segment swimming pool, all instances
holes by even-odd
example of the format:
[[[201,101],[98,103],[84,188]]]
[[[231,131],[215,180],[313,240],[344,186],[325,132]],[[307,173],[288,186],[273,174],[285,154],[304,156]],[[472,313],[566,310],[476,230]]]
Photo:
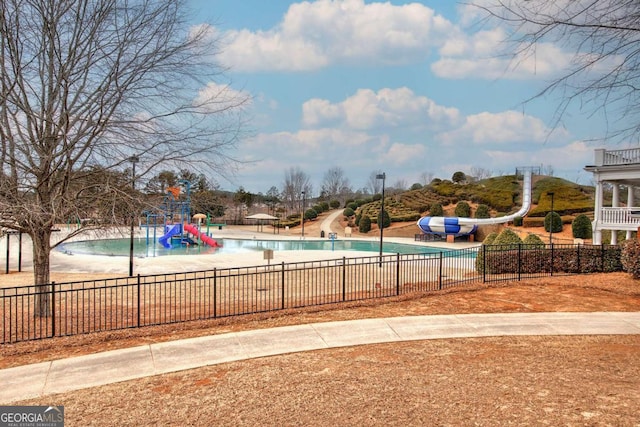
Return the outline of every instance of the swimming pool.
[[[322,250],[326,251],[337,250],[379,252],[379,242],[374,241],[340,240],[331,241],[327,240],[269,240],[216,238],[216,240],[223,245],[217,248],[203,245],[185,246],[178,246],[168,249],[156,242],[151,241],[147,246],[146,238],[135,238],[134,243],[134,257],[152,257],[172,255],[226,254],[254,252],[269,249],[276,251],[305,251]],[[114,256],[129,256],[130,250],[130,238],[108,239],[67,242],[60,245],[55,249],[68,254],[84,254]],[[383,252],[388,253],[413,254],[419,253],[428,254],[435,254],[449,251],[445,249],[424,246],[387,242],[383,242]]]

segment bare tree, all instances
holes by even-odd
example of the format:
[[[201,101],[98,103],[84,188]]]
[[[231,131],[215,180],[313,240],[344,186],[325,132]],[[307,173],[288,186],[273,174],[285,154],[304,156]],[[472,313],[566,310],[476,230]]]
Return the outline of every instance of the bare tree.
[[[119,224],[140,208],[131,189],[133,160],[139,160],[139,176],[159,164],[177,166],[209,164],[216,169],[228,172],[234,163],[228,152],[234,145],[242,125],[239,113],[247,99],[226,87],[214,83],[221,75],[215,63],[217,44],[205,26],[189,28],[183,0],[5,0],[0,3],[0,92],[0,225],[26,233],[33,239],[34,281],[39,285],[48,284],[52,229],[57,222],[89,216],[106,216]],[[111,208],[123,200],[129,211],[124,214]],[[43,307],[39,314],[47,314],[48,308]]]
[[[490,170],[480,167],[471,167],[470,174],[466,177],[470,177],[474,179],[472,180],[478,181],[489,178],[492,176],[492,172]]]
[[[434,178],[434,173],[425,171],[426,172],[422,172],[420,176],[420,183],[424,186],[429,185]]]
[[[339,167],[332,167],[325,173],[322,186],[322,190],[325,196],[331,198],[336,199],[343,203],[345,202],[346,198],[350,196],[353,192],[348,178],[346,177],[343,169]]]
[[[640,3],[635,0],[543,0],[531,1],[509,0],[494,0],[489,7],[485,1],[479,6],[491,16],[497,18],[511,27],[511,39],[516,42],[515,63],[529,59],[535,59],[539,49],[545,42],[559,45],[571,54],[570,65],[554,80],[532,99],[544,96],[553,91],[557,91],[562,96],[556,110],[554,127],[560,125],[570,105],[577,103],[581,109],[594,113],[604,113],[608,128],[603,138],[624,140],[628,138],[637,141],[640,134],[640,103],[637,98],[640,85],[640,51],[637,47],[640,42]]]
[[[281,195],[283,201],[290,211],[293,212],[301,208],[302,194],[303,190],[305,193],[305,198],[308,199],[312,196],[312,186],[310,182],[310,177],[298,167],[292,167],[285,172],[285,178]]]

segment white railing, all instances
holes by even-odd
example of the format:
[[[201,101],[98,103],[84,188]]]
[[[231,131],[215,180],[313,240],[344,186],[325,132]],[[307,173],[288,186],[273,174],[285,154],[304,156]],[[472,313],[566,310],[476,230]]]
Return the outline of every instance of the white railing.
[[[612,224],[624,226],[629,226],[640,227],[640,207],[603,207],[600,212],[600,224]]]
[[[640,148],[631,148],[633,149],[613,150],[603,150],[603,166],[612,165],[616,165],[631,164],[640,163]]]

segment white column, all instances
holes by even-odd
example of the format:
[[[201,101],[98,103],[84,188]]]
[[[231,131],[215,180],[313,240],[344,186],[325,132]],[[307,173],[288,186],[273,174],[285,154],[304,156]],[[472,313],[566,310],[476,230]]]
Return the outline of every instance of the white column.
[[[618,207],[620,206],[619,195],[619,186],[616,182],[616,184],[613,184],[612,191],[612,207]],[[617,245],[617,230],[611,230],[611,242],[609,242],[613,245]]]
[[[629,185],[627,188],[627,207],[633,207],[634,205],[634,187]],[[630,240],[632,237],[632,231],[628,230],[626,233],[626,240]]]
[[[595,203],[594,220],[592,224],[593,228],[593,244],[597,245],[601,244],[602,238],[602,233],[599,227],[600,218],[602,207],[603,190],[601,181],[598,173],[596,172],[594,176],[596,180]]]

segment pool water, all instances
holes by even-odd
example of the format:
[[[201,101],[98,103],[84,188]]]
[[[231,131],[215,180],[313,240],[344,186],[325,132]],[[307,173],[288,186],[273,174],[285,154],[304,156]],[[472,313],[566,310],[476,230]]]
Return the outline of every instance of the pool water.
[[[176,245],[169,249],[152,240],[147,244],[147,238],[135,238],[134,243],[134,257],[153,257],[171,255],[224,254],[242,253],[267,250],[283,251],[320,250],[328,251],[335,250],[379,252],[379,242],[371,241],[339,240],[331,241],[311,240],[307,241],[299,240],[270,240],[216,239],[223,246],[216,248],[204,245],[180,246]],[[130,238],[109,239],[68,242],[57,247],[58,250],[68,254],[83,254],[117,256],[129,256],[130,250]],[[388,253],[413,254],[419,253],[434,254],[448,251],[438,248],[398,243],[384,242],[383,247],[383,252]]]

